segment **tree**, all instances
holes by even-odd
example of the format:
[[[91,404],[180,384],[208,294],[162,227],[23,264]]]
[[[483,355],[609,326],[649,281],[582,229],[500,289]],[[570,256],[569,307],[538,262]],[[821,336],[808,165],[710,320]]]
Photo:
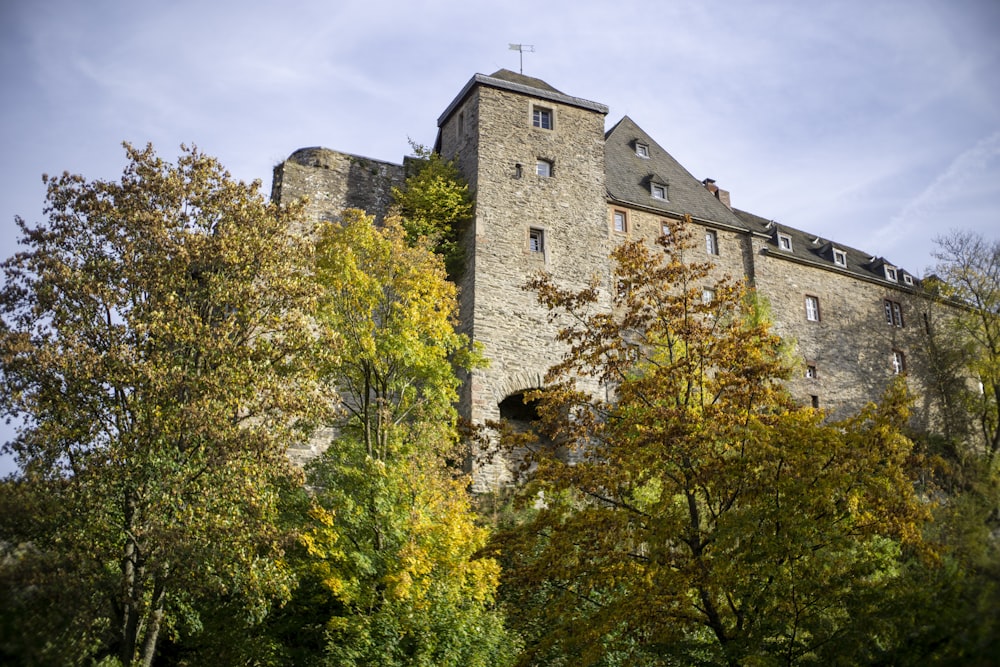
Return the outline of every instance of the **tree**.
[[[411,171],[402,188],[393,188],[393,198],[411,245],[415,245],[421,237],[428,239],[435,251],[443,257],[448,275],[454,279],[461,275],[464,265],[464,252],[459,243],[460,234],[471,217],[474,204],[466,182],[462,177],[453,161],[444,159],[441,155],[411,142],[416,158],[410,165]]]
[[[508,663],[515,647],[503,627],[503,617],[492,605],[500,571],[495,560],[475,555],[485,544],[487,532],[475,524],[467,489],[468,481],[452,467],[460,459],[456,449],[457,368],[470,368],[479,359],[466,338],[455,332],[456,287],[446,279],[442,259],[431,251],[427,238],[411,246],[399,220],[389,217],[381,229],[360,211],[347,210],[340,223],[322,227],[317,248],[317,278],[324,291],[317,322],[343,339],[343,355],[320,370],[341,395],[344,413],[328,450],[308,467],[309,483],[317,490],[309,528],[303,534],[307,568],[302,589],[328,614],[322,627],[327,665],[491,665]]]
[[[939,289],[942,294],[968,307],[952,321],[952,334],[956,336],[950,347],[962,349],[967,362],[967,373],[980,382],[980,390],[974,398],[973,415],[978,425],[986,459],[991,465],[1000,450],[1000,241],[988,241],[978,234],[963,232],[957,232],[937,239],[939,250],[934,254],[939,262],[936,268]]]
[[[685,263],[682,256],[691,243],[690,220],[674,223],[653,249],[635,241],[616,248],[611,313],[592,308],[599,295],[597,285],[577,293],[561,289],[545,274],[529,282],[541,302],[566,319],[558,337],[570,347],[567,356],[548,374],[552,387],[539,393],[542,439],[531,459],[536,468],[523,496],[530,519],[502,533],[495,543],[505,565],[504,597],[521,612],[516,618],[529,643],[522,664],[610,665],[864,663],[881,656],[880,642],[899,630],[880,617],[905,553],[928,554],[919,531],[929,513],[915,493],[909,473],[911,442],[902,435],[909,401],[903,382],[894,383],[881,404],[841,423],[827,423],[819,411],[794,405],[781,383],[790,368],[780,340],[769,331],[763,307],[743,285],[723,278],[706,293],[710,265]],[[609,400],[602,400],[575,389],[574,377],[595,377],[608,387]]]
[[[19,474],[4,486],[4,502],[19,507],[16,516],[3,516],[1,542],[20,551],[17,562],[5,561],[5,574],[20,580],[7,612],[22,640],[21,662],[48,664],[117,658],[121,665],[152,663],[160,636],[198,629],[200,600],[225,595],[237,601],[243,614],[259,618],[272,600],[288,596],[289,573],[282,560],[286,536],[273,524],[280,490],[300,483],[300,475],[287,463],[286,448],[333,403],[314,370],[336,348],[310,325],[318,291],[309,277],[308,243],[290,233],[301,209],[265,203],[257,183],[234,182],[214,159],[186,147],[175,165],[158,158],[151,147],[125,147],[129,162],[120,181],[90,181],[68,174],[48,180],[47,223],[34,228],[19,220],[25,250],[2,263],[7,281],[0,296],[0,372],[6,390],[0,400],[4,414],[22,421],[14,439],[3,447],[17,457]]]

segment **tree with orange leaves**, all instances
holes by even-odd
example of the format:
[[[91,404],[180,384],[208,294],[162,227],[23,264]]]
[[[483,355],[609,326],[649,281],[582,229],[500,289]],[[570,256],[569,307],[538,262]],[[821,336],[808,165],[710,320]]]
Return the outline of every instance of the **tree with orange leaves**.
[[[501,534],[495,542],[506,568],[504,588],[507,600],[524,612],[516,618],[528,642],[524,665],[560,659],[574,665],[773,664],[872,660],[893,629],[879,620],[888,591],[898,584],[898,565],[907,553],[928,553],[919,536],[929,510],[919,501],[910,477],[911,443],[902,433],[910,401],[902,381],[892,386],[881,403],[842,423],[827,422],[818,410],[796,406],[782,385],[791,364],[779,338],[770,332],[762,306],[745,285],[724,278],[709,286],[710,265],[685,262],[692,226],[690,220],[674,223],[652,248],[638,241],[616,247],[611,312],[597,312],[598,285],[580,292],[564,291],[550,276],[540,275],[528,285],[551,311],[566,316],[560,336],[570,351],[549,373],[550,388],[532,398],[540,399],[538,430],[546,436],[532,453],[533,477],[522,493],[529,519]],[[573,378],[596,378],[609,389],[602,400],[576,389]]]

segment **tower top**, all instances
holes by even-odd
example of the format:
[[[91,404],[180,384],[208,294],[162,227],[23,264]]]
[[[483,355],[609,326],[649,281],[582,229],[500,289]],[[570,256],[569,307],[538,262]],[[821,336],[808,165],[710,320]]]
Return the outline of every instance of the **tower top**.
[[[505,69],[501,69],[491,75],[475,74],[467,83],[439,117],[437,123],[440,128],[476,86],[483,86],[501,89],[537,98],[568,105],[604,114],[608,114],[608,107],[600,103],[564,94],[544,81]]]

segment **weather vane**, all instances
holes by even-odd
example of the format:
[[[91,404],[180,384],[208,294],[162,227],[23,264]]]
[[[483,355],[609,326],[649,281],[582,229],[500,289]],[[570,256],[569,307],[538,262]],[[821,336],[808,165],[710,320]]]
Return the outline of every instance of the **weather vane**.
[[[523,52],[534,52],[534,46],[525,44],[516,44],[512,43],[508,45],[510,50],[514,50],[519,52],[520,64],[520,73],[523,74]]]

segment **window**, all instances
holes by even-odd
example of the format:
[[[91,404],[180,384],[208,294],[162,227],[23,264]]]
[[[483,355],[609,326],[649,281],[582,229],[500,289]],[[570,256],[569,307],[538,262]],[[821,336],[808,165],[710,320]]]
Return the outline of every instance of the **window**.
[[[817,395],[812,395],[810,396],[811,400],[811,405],[813,409],[819,409],[819,396]]]
[[[703,288],[702,293],[702,300],[703,304],[710,304],[714,301],[715,297],[715,290],[710,288]]]
[[[613,229],[617,232],[626,232],[627,230],[626,212],[616,210],[613,214]]]
[[[529,251],[532,253],[544,253],[544,230],[536,228],[531,228],[529,231]]]
[[[549,130],[553,129],[553,118],[551,109],[539,108],[533,108],[532,122],[533,126],[543,129]]]
[[[897,272],[896,268],[885,264],[884,268],[885,276],[887,280],[895,282],[897,281]]]
[[[884,300],[884,309],[886,320],[888,325],[902,328],[904,326],[901,308],[901,304],[887,299],[888,300]]]
[[[648,158],[649,156],[648,145],[641,143],[637,142],[635,145],[636,155],[643,158]]]
[[[904,273],[902,277],[903,277],[903,281],[906,285],[911,286],[913,285],[913,280],[912,276],[909,275]]]
[[[817,369],[815,365],[806,365],[805,377],[808,379],[817,379]]]
[[[893,350],[891,359],[893,374],[897,375],[904,373],[906,368],[905,363],[905,357],[904,353],[898,350]]]
[[[661,221],[661,234],[665,236],[670,235],[670,225],[668,221]]]
[[[788,235],[779,233],[777,239],[778,237],[778,245],[781,250],[788,251],[792,251],[792,238]]]
[[[516,162],[515,167],[515,173],[514,178],[518,179],[522,178],[523,170],[522,164]]]
[[[808,321],[813,321],[817,322],[820,321],[820,314],[818,297],[807,295],[805,298],[806,317]]]
[[[464,112],[460,112],[458,116],[457,131],[459,138],[464,137],[465,129],[465,117]]]
[[[846,254],[843,250],[835,249],[833,251],[833,256],[835,265],[847,268],[847,259]]]
[[[551,161],[539,159],[536,164],[536,175],[547,178],[553,176],[553,165]]]
[[[667,200],[667,190],[665,185],[657,184],[651,184],[651,196],[656,199]]]
[[[717,233],[713,230],[708,230],[705,235],[706,247],[706,252],[711,255],[719,255],[718,246]]]

